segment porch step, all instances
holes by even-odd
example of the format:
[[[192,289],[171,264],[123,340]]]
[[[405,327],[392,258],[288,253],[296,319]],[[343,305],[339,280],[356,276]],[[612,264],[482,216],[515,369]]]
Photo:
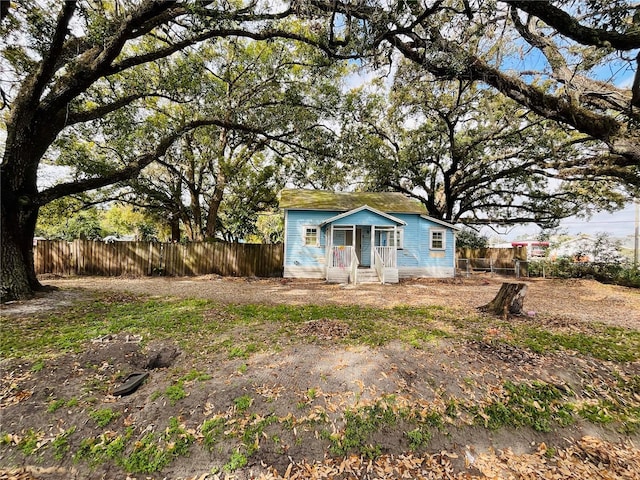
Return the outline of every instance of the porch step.
[[[380,283],[380,279],[378,277],[377,272],[373,269],[358,269],[357,276],[357,283]]]

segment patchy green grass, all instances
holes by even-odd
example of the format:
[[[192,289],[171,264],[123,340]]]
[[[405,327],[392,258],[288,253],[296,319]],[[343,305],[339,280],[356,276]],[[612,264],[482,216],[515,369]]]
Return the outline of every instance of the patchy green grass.
[[[105,432],[97,437],[84,439],[74,457],[76,461],[85,461],[93,466],[112,460],[127,472],[150,474],[161,470],[177,457],[187,455],[190,447],[195,442],[195,437],[174,417],[170,417],[165,431],[161,434],[152,431],[147,433],[136,441],[132,443],[134,432],[133,428],[127,428],[123,435],[110,431]]]
[[[100,428],[104,428],[120,416],[120,412],[116,412],[109,408],[99,409],[90,411],[88,415],[96,424]]]
[[[29,428],[25,433],[19,444],[19,448],[22,453],[26,456],[33,454],[39,447],[39,443],[42,438],[45,434],[43,432],[34,430]]]
[[[126,303],[97,301],[89,302],[80,302],[73,306],[44,315],[25,318],[10,318],[0,324],[0,335],[3,339],[0,349],[0,353],[6,357],[28,357],[36,354],[47,355],[70,351],[79,351],[84,343],[96,337],[123,332],[141,334],[145,337],[164,338],[179,336],[191,338],[199,332],[203,326],[203,313],[213,306],[211,302],[203,300],[176,300],[172,301],[152,300],[142,299]]]
[[[187,393],[184,387],[184,383],[182,381],[178,381],[178,382],[166,388],[164,392],[164,396],[169,400],[172,406],[176,404],[179,401],[187,397]]]
[[[247,410],[252,404],[253,403],[253,399],[249,396],[248,395],[244,395],[235,399],[234,400],[234,405],[238,412],[243,412]]]
[[[519,427],[546,433],[581,420],[625,433],[640,432],[640,378],[621,363],[640,359],[640,332],[597,324],[581,324],[563,328],[542,318],[505,322],[496,318],[470,314],[440,306],[381,308],[355,306],[221,305],[202,300],[164,300],[129,297],[125,303],[112,301],[81,302],[62,311],[21,319],[4,318],[0,329],[3,336],[0,352],[3,356],[25,358],[29,377],[46,376],[51,354],[80,350],[85,342],[98,336],[123,332],[179,342],[189,361],[182,371],[166,371],[170,387],[157,387],[150,400],[164,397],[180,414],[144,425],[128,413],[100,407],[109,385],[95,374],[97,366],[84,364],[83,393],[78,394],[83,407],[76,409],[77,427],[70,421],[56,431],[39,431],[35,426],[0,435],[0,446],[36,461],[46,452],[58,461],[73,458],[92,467],[105,463],[131,474],[153,476],[178,457],[188,456],[192,448],[204,448],[219,461],[213,468],[230,473],[259,460],[260,453],[266,451],[286,455],[289,449],[315,439],[333,456],[362,455],[373,459],[386,451],[391,436],[395,448],[417,452],[428,450],[435,432],[445,435],[453,429],[484,428],[494,430]],[[275,385],[255,385],[256,390],[238,390],[223,403],[204,403],[187,416],[190,404],[182,399],[210,388],[213,366],[231,359],[229,385],[239,388],[256,367],[256,352],[277,352],[285,347],[304,348],[308,342],[330,342],[340,349],[353,345],[374,347],[396,342],[426,363],[429,356],[412,349],[426,349],[446,340],[439,351],[453,349],[462,359],[468,341],[490,338],[491,342],[504,342],[545,355],[560,350],[595,359],[589,364],[609,365],[594,382],[587,378],[576,393],[563,386],[519,378],[489,385],[465,370],[455,381],[466,394],[439,388],[439,380],[421,377],[434,394],[426,400],[370,389],[342,399],[331,397],[337,392],[324,392],[328,373],[322,374],[316,386],[306,386],[288,397],[289,405],[281,405]],[[304,334],[303,326],[308,322],[336,321],[347,327],[345,337],[324,340]],[[51,414],[78,405],[78,398],[65,399],[53,392],[41,406]],[[86,425],[94,429],[82,438],[77,431]]]
[[[225,472],[229,472],[230,473],[243,467],[247,464],[248,461],[246,456],[240,452],[233,452],[229,461],[223,468]]]
[[[374,458],[382,454],[379,445],[371,442],[371,436],[384,428],[394,425],[400,417],[393,407],[393,398],[386,397],[372,405],[356,409],[347,409],[344,413],[345,426],[342,434],[335,434],[328,436],[331,443],[330,450],[333,455],[342,456],[355,452],[362,454],[369,458]]]
[[[34,373],[40,372],[45,366],[45,361],[42,359],[40,359],[33,363],[33,364],[31,367],[31,371]]]
[[[216,417],[204,421],[200,428],[204,444],[212,451],[218,443],[225,437],[224,433],[225,429],[226,421],[225,417]]]
[[[544,432],[549,432],[554,424],[567,425],[573,423],[573,407],[566,399],[566,395],[555,386],[539,381],[518,384],[508,381],[503,386],[503,390],[498,398],[492,400],[483,407],[473,406],[472,411],[475,415],[476,423],[493,430],[505,427],[530,427],[537,431]]]
[[[185,350],[192,353],[195,348],[191,339],[197,337],[206,340],[208,350],[201,352],[224,350],[229,358],[247,358],[257,352],[297,340],[297,330],[305,321],[326,319],[339,320],[348,324],[350,332],[344,343],[377,346],[399,339],[417,347],[454,333],[443,329],[447,320],[454,321],[456,312],[440,307],[410,309],[406,307],[389,309],[362,308],[357,306],[219,305],[209,301],[189,299],[165,300],[140,298],[126,303],[105,301],[81,302],[70,308],[41,316],[17,319],[9,318],[0,327],[3,342],[0,346],[0,354],[6,357],[22,357],[80,350],[85,342],[104,335],[125,332],[159,339],[168,338],[177,339]],[[237,336],[236,330],[251,326],[251,335]],[[44,361],[40,360],[36,369],[44,368]]]
[[[54,458],[58,461],[62,461],[71,449],[68,439],[76,430],[76,425],[67,430],[63,431],[55,437],[55,438],[52,442],[52,446],[54,453]]]
[[[431,343],[446,338],[469,340],[482,338],[488,329],[497,328],[509,333],[509,339],[495,339],[520,345],[540,354],[563,349],[604,360],[626,362],[640,359],[640,331],[598,324],[584,324],[579,331],[567,333],[538,322],[512,323],[481,316],[470,316],[444,306],[377,308],[347,305],[219,305],[207,300],[182,299],[170,300],[135,298],[126,303],[105,301],[81,302],[63,311],[27,318],[7,318],[0,326],[3,341],[0,345],[0,354],[5,357],[45,356],[66,351],[79,351],[88,340],[104,335],[124,332],[160,339],[167,338],[176,339],[186,352],[205,355],[221,351],[230,359],[237,358],[246,359],[255,353],[304,340],[299,330],[305,322],[327,320],[340,321],[348,326],[348,335],[338,341],[344,344],[379,346],[398,340],[415,348],[425,348]],[[33,364],[34,373],[46,366],[42,359]],[[191,341],[194,337],[203,339],[199,347]]]
[[[562,348],[600,359],[621,362],[637,361],[640,357],[640,332],[622,328],[597,324],[585,325],[587,331],[571,333],[555,332],[536,326],[532,326],[514,329],[517,342],[538,353],[544,353]]]

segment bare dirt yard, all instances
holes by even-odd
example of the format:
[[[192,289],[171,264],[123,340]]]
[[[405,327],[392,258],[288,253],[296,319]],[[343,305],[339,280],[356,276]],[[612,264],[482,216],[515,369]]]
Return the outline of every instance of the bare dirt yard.
[[[526,280],[528,290],[524,305],[527,316],[505,319],[478,313],[477,307],[490,302],[505,279],[479,275],[468,279],[406,281],[398,285],[328,285],[320,281],[207,277],[195,278],[46,278],[42,283],[59,288],[30,300],[2,306],[0,378],[0,479],[102,479],[327,478],[588,479],[640,479],[640,291],[586,280]],[[130,395],[114,397],[113,392],[131,372],[148,372],[148,378]]]
[[[38,299],[9,306],[5,311],[10,312],[25,308],[39,309],[50,304],[56,305],[87,291],[114,291],[166,297],[203,298],[226,304],[357,305],[386,308],[402,305],[413,306],[443,305],[470,311],[487,303],[494,297],[503,281],[513,281],[513,279],[480,275],[469,278],[446,280],[414,279],[395,285],[367,284],[355,286],[328,284],[321,280],[254,279],[211,276],[174,278],[162,277],[128,278],[81,277],[66,279],[43,279],[44,284],[59,287],[60,291],[45,295]],[[524,306],[527,311],[549,316],[557,316],[579,321],[595,321],[640,330],[640,292],[634,289],[602,284],[592,280],[572,279],[566,280],[526,279],[528,290]]]

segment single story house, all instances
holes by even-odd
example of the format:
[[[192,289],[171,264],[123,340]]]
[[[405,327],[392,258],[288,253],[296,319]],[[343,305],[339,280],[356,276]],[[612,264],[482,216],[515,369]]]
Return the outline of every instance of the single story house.
[[[397,283],[400,278],[431,277],[443,278],[455,276],[455,231],[459,229],[451,224],[428,216],[423,204],[400,193],[343,192],[285,189],[280,193],[280,206],[284,211],[284,278],[323,278],[330,282],[347,283],[360,283],[373,281],[385,283]]]

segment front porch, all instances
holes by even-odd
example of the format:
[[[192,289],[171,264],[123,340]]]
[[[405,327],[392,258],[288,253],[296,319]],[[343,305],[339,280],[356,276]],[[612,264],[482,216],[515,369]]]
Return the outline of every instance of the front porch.
[[[331,225],[327,225],[326,278],[328,282],[337,283],[398,283],[397,249],[400,235],[400,231],[396,226],[380,225]]]

